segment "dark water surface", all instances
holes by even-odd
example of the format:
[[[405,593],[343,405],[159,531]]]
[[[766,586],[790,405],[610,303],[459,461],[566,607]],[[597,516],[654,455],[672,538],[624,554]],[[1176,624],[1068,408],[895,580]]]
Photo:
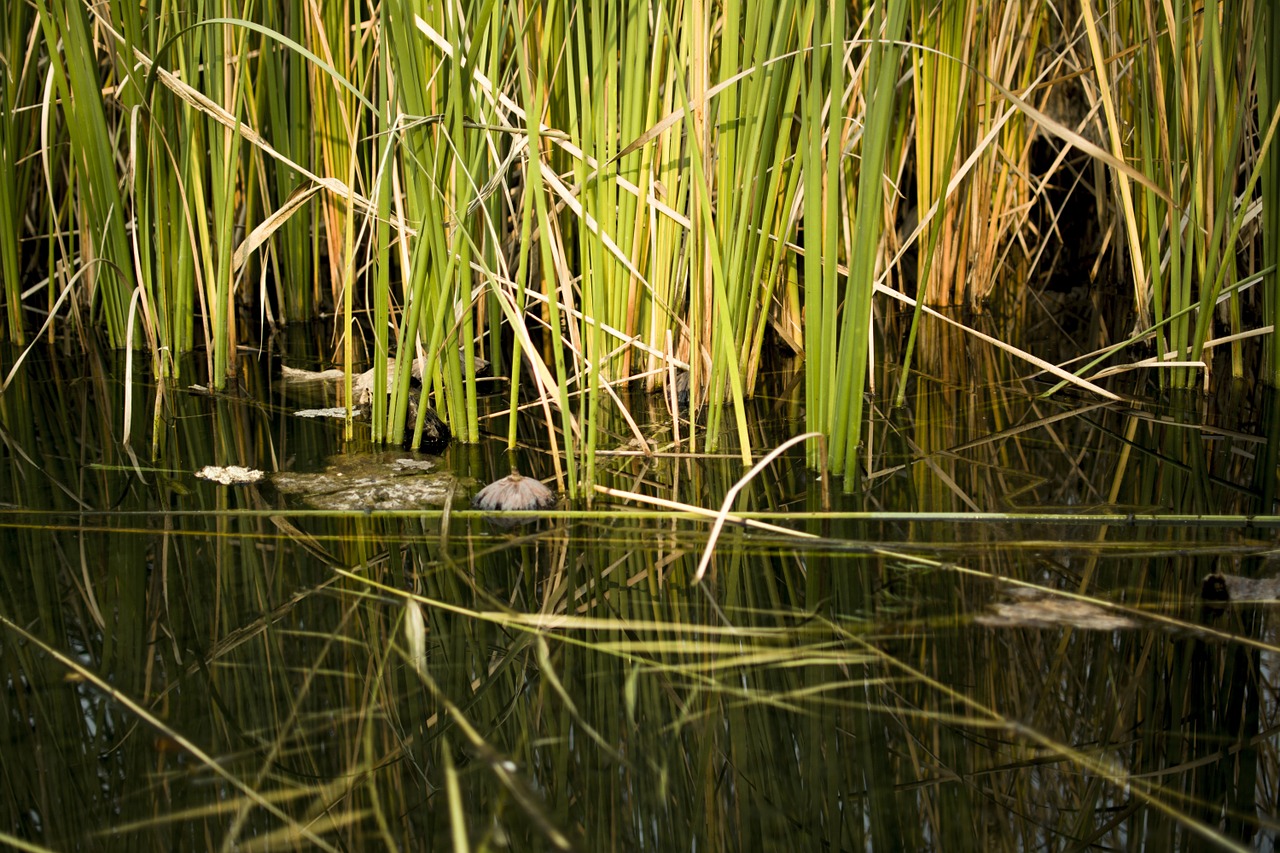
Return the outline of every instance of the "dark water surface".
[[[248,359],[237,393],[213,396],[170,387],[157,409],[155,388],[136,373],[127,443],[122,360],[33,357],[0,398],[0,666],[5,694],[0,723],[0,833],[52,850],[860,850],[1275,849],[1280,782],[1276,602],[1203,601],[1204,577],[1218,571],[1228,596],[1275,599],[1277,402],[1261,391],[1107,404],[1072,393],[1040,400],[1046,386],[989,353],[918,377],[904,409],[888,407],[896,373],[884,371],[854,494],[808,470],[797,447],[744,488],[734,508],[814,538],[726,526],[706,581],[690,585],[710,532],[709,521],[609,496],[562,505],[541,523],[502,529],[468,508],[475,489],[516,467],[557,486],[538,412],[519,424],[523,445],[508,458],[504,395],[485,398],[487,441],[453,447],[436,463],[454,488],[451,508],[393,509],[379,486],[351,510],[324,509],[271,483],[224,487],[194,477],[202,466],[241,464],[266,472],[324,472],[337,490],[351,477],[331,464],[372,458],[367,440],[342,444],[340,423],[295,418],[293,410],[327,402],[286,387],[270,363]],[[744,470],[735,457],[691,458],[672,443],[671,417],[659,399],[628,398],[655,455],[645,456],[620,419],[597,462],[602,485],[715,510]],[[752,441],[766,450],[803,431],[803,384],[784,374],[751,408]]]

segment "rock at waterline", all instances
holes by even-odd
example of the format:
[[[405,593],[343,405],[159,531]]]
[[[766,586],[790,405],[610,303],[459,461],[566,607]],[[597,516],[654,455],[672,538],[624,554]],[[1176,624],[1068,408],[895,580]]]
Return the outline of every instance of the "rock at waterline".
[[[417,448],[420,452],[436,455],[441,455],[452,441],[452,435],[450,429],[432,408],[427,407],[425,411],[422,435]],[[410,448],[416,423],[417,410],[416,399],[412,398],[404,436],[404,449]]]
[[[1201,596],[1204,601],[1212,603],[1236,602],[1241,603],[1273,603],[1280,599],[1280,578],[1252,578],[1218,572],[1214,572],[1206,576],[1202,583]]]

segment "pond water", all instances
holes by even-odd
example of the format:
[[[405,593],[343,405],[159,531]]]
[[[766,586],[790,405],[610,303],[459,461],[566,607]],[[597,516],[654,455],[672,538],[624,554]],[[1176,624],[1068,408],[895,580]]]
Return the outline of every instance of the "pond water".
[[[966,354],[915,378],[905,408],[890,407],[896,369],[882,367],[860,477],[851,494],[808,469],[798,446],[741,489],[734,512],[792,532],[726,525],[704,581],[691,584],[712,530],[708,518],[623,497],[627,492],[715,511],[744,470],[735,456],[695,457],[673,441],[671,417],[658,398],[627,398],[654,452],[646,456],[620,421],[597,462],[603,493],[591,504],[563,501],[539,522],[503,527],[470,508],[469,496],[513,467],[557,487],[543,427],[531,416],[515,454],[506,453],[505,395],[485,398],[485,442],[453,446],[439,459],[342,442],[339,422],[295,417],[293,411],[326,404],[282,383],[275,359],[246,357],[239,394],[211,395],[170,387],[157,407],[154,386],[136,373],[126,441],[123,356],[33,357],[0,398],[0,661],[6,698],[0,719],[1,839],[53,850],[185,849],[760,850],[1275,849],[1280,778],[1276,584],[1277,400],[1267,392],[1226,389],[1209,398],[1132,398],[1116,404],[1066,393],[1044,400],[1045,382],[1015,378],[1029,371],[959,342]],[[802,382],[784,373],[751,406],[752,442],[767,450],[804,431]],[[372,470],[394,480],[402,459],[434,463],[445,496],[404,507],[381,485],[351,507],[323,502]],[[194,477],[203,466],[236,464],[268,472],[259,484],[228,487]],[[291,492],[275,472],[321,475]]]

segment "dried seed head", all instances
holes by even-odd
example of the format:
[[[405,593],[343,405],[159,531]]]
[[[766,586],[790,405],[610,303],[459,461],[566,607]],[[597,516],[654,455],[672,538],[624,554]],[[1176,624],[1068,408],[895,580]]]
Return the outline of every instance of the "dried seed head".
[[[550,508],[555,502],[554,494],[540,480],[524,477],[514,470],[510,475],[486,486],[475,496],[473,503],[476,508],[491,511],[533,510]]]

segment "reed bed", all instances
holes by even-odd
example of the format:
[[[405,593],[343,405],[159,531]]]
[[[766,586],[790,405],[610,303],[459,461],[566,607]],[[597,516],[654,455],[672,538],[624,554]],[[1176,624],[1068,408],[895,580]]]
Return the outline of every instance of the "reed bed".
[[[1214,344],[1230,346],[1230,375],[1280,380],[1280,357],[1269,336],[1276,316],[1277,175],[1271,150],[1278,117],[1277,15],[1266,2],[1058,4],[818,3],[801,0],[606,4],[314,4],[283,8],[211,2],[192,15],[171,7],[43,0],[18,6],[0,25],[5,71],[0,82],[1,336],[23,344],[39,334],[146,350],[154,376],[179,380],[179,355],[200,348],[208,381],[220,389],[237,376],[237,348],[284,324],[322,317],[331,331],[327,354],[351,373],[370,362],[378,372],[372,415],[376,439],[396,442],[422,425],[406,421],[410,393],[433,402],[462,442],[478,440],[477,358],[511,378],[511,408],[535,399],[549,438],[565,455],[558,475],[569,495],[592,495],[604,411],[621,408],[620,385],[664,386],[689,371],[692,448],[757,457],[744,412],[764,365],[786,355],[806,364],[806,427],[828,436],[826,465],[852,475],[864,436],[863,392],[874,356],[876,290],[917,297],[908,363],[927,307],[1022,305],[1055,277],[1069,193],[1086,196],[1097,227],[1084,286],[1102,290],[1118,278],[1132,295],[1105,309],[1127,327],[1124,343],[1154,340],[1156,375],[1173,388],[1206,383]],[[411,387],[408,357],[384,374],[385,355],[425,358],[423,387]],[[1250,364],[1242,340],[1267,335],[1266,357]],[[1140,353],[1111,355],[1112,365],[1137,363]]]

